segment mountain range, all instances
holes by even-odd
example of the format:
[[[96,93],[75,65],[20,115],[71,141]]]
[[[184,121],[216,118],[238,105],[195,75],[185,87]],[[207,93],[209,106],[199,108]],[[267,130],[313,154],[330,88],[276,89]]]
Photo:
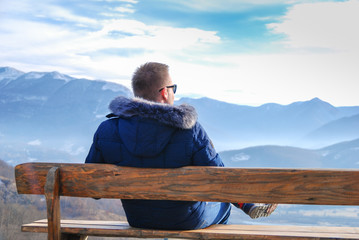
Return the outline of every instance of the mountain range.
[[[83,161],[91,144],[93,134],[100,122],[106,119],[105,115],[109,113],[108,106],[109,102],[118,95],[133,97],[132,91],[122,85],[101,80],[91,80],[75,78],[58,72],[30,72],[26,73],[9,67],[0,67],[0,157],[12,165],[22,162],[31,161]],[[319,154],[318,161],[324,162],[322,150],[327,146],[359,138],[359,106],[345,107],[335,107],[328,103],[317,98],[285,105],[270,103],[257,107],[233,104],[206,98],[180,98],[175,104],[187,103],[195,107],[199,116],[199,120],[214,143],[216,149],[226,156],[228,150],[242,151],[244,155],[239,152],[233,152],[237,160],[255,150],[262,159],[271,155],[264,155],[271,144],[272,150],[276,147],[278,152],[285,152],[297,155],[308,156],[307,164],[314,163],[314,155]],[[253,161],[255,155],[250,155]],[[260,144],[263,149],[259,149]]]
[[[26,149],[15,154],[25,157],[24,161],[31,159],[35,160],[44,155],[51,157],[63,153],[67,153],[73,156],[80,152],[84,154],[90,143],[94,132],[100,122],[104,120],[108,112],[107,105],[115,96],[122,95],[130,98],[133,94],[129,89],[121,85],[109,82],[97,80],[78,79],[56,72],[33,72],[25,73],[9,67],[0,68],[0,142],[2,146],[0,151],[14,153],[14,149]],[[36,157],[26,156],[39,149],[41,150]]]
[[[271,145],[263,146],[257,146],[245,148],[238,150],[233,150],[220,152],[221,157],[226,166],[231,167],[257,167],[270,168],[274,167],[295,168],[359,168],[359,138],[354,140],[345,142],[338,143],[333,145],[318,149],[309,149],[287,146],[275,146]]]
[[[335,107],[328,103],[317,98],[312,99],[308,101],[297,102],[287,105],[283,105],[271,103],[256,107],[238,105],[222,102],[207,98],[195,99],[186,98],[179,101],[179,103],[187,102],[195,107],[199,114],[199,120],[205,127],[216,146],[220,149],[237,149],[250,146],[271,144],[282,145],[290,145],[309,148],[318,148],[344,141],[352,140],[359,137],[359,106],[347,107]]]

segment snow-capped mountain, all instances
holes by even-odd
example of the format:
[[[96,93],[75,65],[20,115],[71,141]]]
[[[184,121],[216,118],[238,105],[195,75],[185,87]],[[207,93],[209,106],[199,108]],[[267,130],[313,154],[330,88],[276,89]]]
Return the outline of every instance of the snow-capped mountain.
[[[132,93],[129,89],[121,85],[104,81],[97,81],[75,78],[56,72],[34,72],[24,73],[12,68],[0,68],[0,141],[1,147],[15,150],[14,145],[18,149],[26,149],[23,155],[24,161],[31,160],[36,160],[50,152],[47,148],[54,149],[52,156],[56,153],[61,155],[60,150],[67,154],[85,153],[91,142],[93,134],[99,123],[105,119],[105,115],[109,113],[108,106],[109,102],[118,95],[131,97]],[[20,155],[21,150],[17,150]],[[25,154],[29,152],[29,157]]]
[[[0,67],[0,88],[4,85],[9,84],[7,83],[14,79],[15,79],[24,74],[24,72],[19,71],[13,68],[7,67]]]

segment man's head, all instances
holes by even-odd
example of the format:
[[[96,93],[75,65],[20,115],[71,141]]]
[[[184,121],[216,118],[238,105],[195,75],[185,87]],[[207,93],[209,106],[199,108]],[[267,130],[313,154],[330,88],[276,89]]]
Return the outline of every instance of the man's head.
[[[172,80],[169,74],[169,69],[168,65],[160,63],[153,62],[149,62],[144,64],[137,68],[133,75],[132,80],[132,85],[133,91],[135,96],[143,98],[147,100],[164,103],[173,104],[174,100],[174,92],[175,88],[173,86]]]

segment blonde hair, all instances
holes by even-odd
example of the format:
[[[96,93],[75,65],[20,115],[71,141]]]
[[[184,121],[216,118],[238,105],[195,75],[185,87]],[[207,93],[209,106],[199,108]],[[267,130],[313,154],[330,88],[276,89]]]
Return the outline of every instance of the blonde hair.
[[[159,89],[163,87],[166,83],[169,73],[168,71],[169,69],[168,65],[160,63],[154,62],[149,62],[144,64],[137,68],[133,75],[132,80],[132,88],[135,96],[140,97],[152,101],[156,101],[158,95]]]

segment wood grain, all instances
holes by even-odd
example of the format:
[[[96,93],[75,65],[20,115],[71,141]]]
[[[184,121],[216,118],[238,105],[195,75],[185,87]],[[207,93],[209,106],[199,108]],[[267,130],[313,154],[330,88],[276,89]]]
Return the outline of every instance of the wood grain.
[[[251,239],[255,240],[262,239],[344,239],[359,239],[359,228],[349,227],[324,227],[302,226],[244,225],[214,225],[205,229],[178,231],[174,231],[143,229],[133,228],[129,226],[127,222],[115,221],[97,221],[61,220],[61,227],[62,233],[73,234],[81,234],[91,236],[124,237],[145,238],[176,238],[199,239]],[[31,224],[23,225],[23,231],[36,232],[47,232],[47,223],[45,219]]]
[[[59,167],[53,167],[48,171],[45,187],[45,194],[47,206],[48,231],[48,240],[61,240],[60,218],[61,220],[60,209],[60,196],[59,194],[60,190],[60,186]]]
[[[274,203],[302,204],[341,205],[359,205],[359,170],[303,169],[252,169],[209,167],[186,167],[174,169],[152,169],[121,167],[103,164],[67,164],[45,163],[26,163],[16,166],[15,170],[17,187],[19,194],[44,194],[44,187],[47,172],[53,167],[60,167],[60,179],[61,183],[60,194],[64,196],[132,199],[179,200],[238,202],[251,202]]]

